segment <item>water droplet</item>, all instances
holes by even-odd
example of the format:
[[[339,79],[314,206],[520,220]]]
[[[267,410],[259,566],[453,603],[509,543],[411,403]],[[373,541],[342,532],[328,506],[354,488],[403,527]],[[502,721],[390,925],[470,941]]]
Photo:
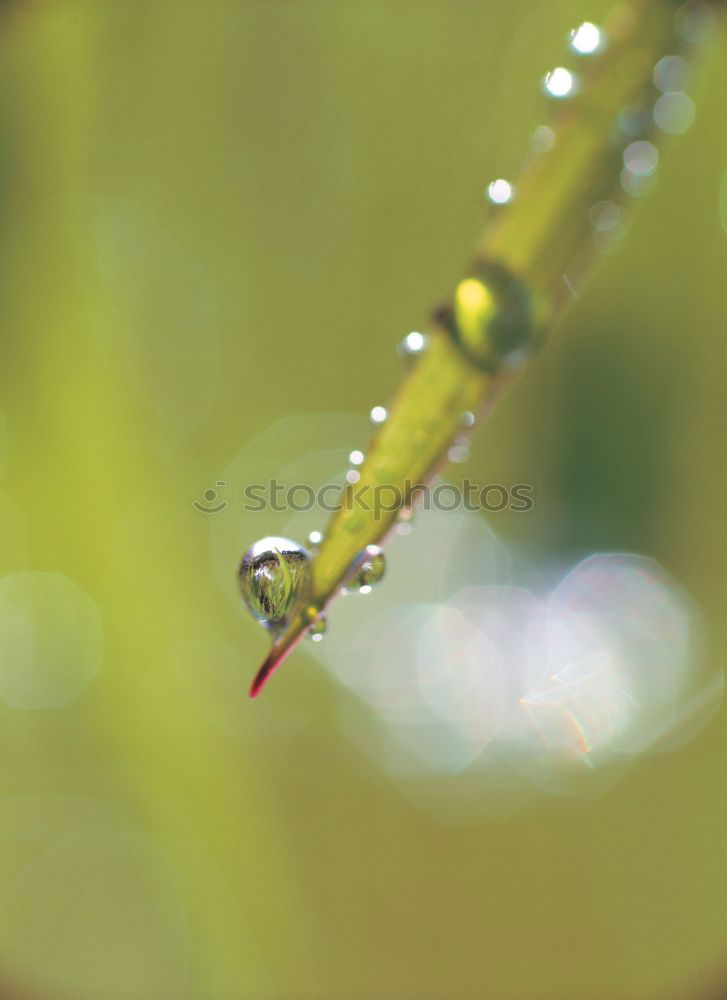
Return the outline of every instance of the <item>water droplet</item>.
[[[597,231],[604,232],[609,232],[617,229],[620,224],[621,218],[621,211],[618,205],[610,201],[599,201],[592,206],[589,212],[589,220],[591,224]]]
[[[655,103],[653,114],[656,125],[664,132],[668,134],[681,134],[687,131],[693,123],[695,115],[695,107],[693,101],[686,95],[680,92],[665,92]]]
[[[315,550],[322,543],[324,535],[320,531],[314,530],[309,533],[307,537],[307,541],[311,547],[311,548]]]
[[[384,423],[387,418],[387,410],[382,406],[374,406],[370,412],[370,419],[373,424],[378,425]]]
[[[361,593],[368,593],[373,586],[381,580],[384,575],[386,566],[385,557],[381,548],[375,545],[368,545],[365,550],[364,557],[351,581],[351,586],[358,588]]]
[[[325,614],[318,609],[315,605],[310,605],[304,612],[305,616],[309,623],[306,634],[308,638],[315,642],[321,641],[326,630],[327,626],[327,620]]]
[[[460,439],[451,446],[448,451],[448,460],[453,463],[464,463],[469,459],[470,453],[469,442],[465,439]]]
[[[460,423],[462,427],[470,428],[474,426],[475,422],[475,414],[469,411],[465,411],[462,415]]]
[[[254,544],[245,554],[241,562],[238,573],[240,589],[244,603],[255,618],[266,627],[275,627],[283,623],[300,604],[308,598],[312,584],[310,554],[300,545],[288,539],[277,537],[268,537]]]
[[[407,506],[400,509],[397,514],[397,524],[407,524],[413,520],[414,514],[414,510],[413,506]]]
[[[544,90],[547,95],[558,99],[562,99],[571,96],[577,92],[577,78],[569,70],[564,67],[556,67],[545,75],[543,82],[543,86]]]
[[[532,141],[533,149],[537,152],[546,152],[553,148],[555,141],[555,133],[553,129],[546,125],[541,125],[536,128],[533,134]]]
[[[349,458],[350,463],[355,466],[359,466],[363,464],[364,460],[364,454],[359,450],[355,450],[350,453]]]
[[[689,64],[681,55],[668,55],[658,61],[653,70],[653,79],[656,86],[663,92],[677,91],[683,89],[687,82],[689,74]]]
[[[415,356],[421,353],[426,346],[427,340],[425,335],[417,331],[411,331],[400,343],[398,349],[401,354],[405,356]]]
[[[626,193],[633,197],[643,197],[651,188],[653,184],[653,175],[637,174],[626,167],[621,173],[620,178],[621,186]]]
[[[514,188],[512,184],[505,179],[499,178],[489,184],[487,190],[487,196],[492,203],[499,204],[504,204],[510,202],[514,196]]]
[[[406,521],[400,521],[396,526],[396,533],[401,536],[406,536],[410,534],[412,530],[412,524]]]
[[[639,176],[649,176],[654,172],[658,164],[659,154],[655,146],[647,141],[636,141],[627,146],[623,155],[624,165],[631,174]]]
[[[532,291],[518,278],[501,265],[486,261],[478,261],[476,267],[476,275],[462,279],[455,289],[452,314],[448,329],[472,359],[490,372],[503,365],[519,364],[525,358],[537,333],[535,314],[537,307]]]
[[[577,28],[572,31],[570,37],[570,46],[572,50],[581,55],[588,55],[596,52],[602,47],[603,37],[601,30],[594,24],[590,22],[584,22]]]
[[[356,469],[352,469],[347,471],[345,478],[348,484],[354,485],[358,483],[361,479],[361,475]]]
[[[707,41],[713,34],[716,27],[716,14],[709,3],[699,2],[690,2],[684,4],[677,10],[676,19],[678,29],[682,37],[691,44],[697,44]]]

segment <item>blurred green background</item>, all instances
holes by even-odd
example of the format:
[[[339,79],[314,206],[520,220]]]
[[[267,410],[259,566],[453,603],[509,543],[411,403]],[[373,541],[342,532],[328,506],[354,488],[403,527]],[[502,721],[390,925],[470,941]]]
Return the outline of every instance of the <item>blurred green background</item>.
[[[606,13],[602,0],[260,0],[158,0],[5,2],[0,13],[0,292],[4,331],[0,359],[0,567],[23,585],[38,631],[31,637],[5,616],[0,669],[0,993],[9,1000],[233,1000],[652,998],[697,996],[727,973],[727,747],[721,715],[680,751],[640,759],[601,795],[536,799],[514,816],[466,824],[431,815],[348,740],[337,722],[335,684],[301,650],[262,699],[250,704],[245,693],[267,639],[220,588],[207,519],[192,507],[250,439],[278,418],[296,414],[364,413],[389,397],[401,372],[392,348],[452,286],[486,217],[484,186],[495,176],[512,177],[544,109],[537,80],[561,55],[568,28]],[[727,210],[724,45],[715,44],[695,82],[698,122],[670,153],[622,251],[607,260],[566,324],[475,442],[464,472],[489,482],[533,482],[537,504],[529,516],[496,515],[497,534],[530,552],[550,557],[612,548],[647,552],[676,576],[703,609],[712,663],[724,657],[725,616]],[[49,677],[35,690],[19,690],[10,653],[29,641],[47,660]],[[62,637],[69,616],[82,638]],[[231,582],[240,552],[228,552]]]

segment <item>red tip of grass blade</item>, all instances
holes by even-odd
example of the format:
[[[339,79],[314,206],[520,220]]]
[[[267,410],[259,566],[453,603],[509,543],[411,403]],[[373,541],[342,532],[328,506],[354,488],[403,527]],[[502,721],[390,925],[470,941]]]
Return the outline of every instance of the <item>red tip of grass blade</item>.
[[[274,643],[269,653],[256,674],[249,691],[250,698],[255,698],[262,690],[271,676],[276,671],[300,640],[305,632],[305,625],[295,621],[287,632],[280,636]]]

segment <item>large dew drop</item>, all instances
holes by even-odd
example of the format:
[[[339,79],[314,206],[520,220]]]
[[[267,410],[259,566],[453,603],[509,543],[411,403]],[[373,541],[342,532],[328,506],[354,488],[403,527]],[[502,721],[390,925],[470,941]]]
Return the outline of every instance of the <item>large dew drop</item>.
[[[286,538],[268,537],[257,542],[245,553],[239,568],[239,583],[242,597],[251,614],[265,627],[272,628],[282,625],[291,614],[308,599],[312,584],[310,553],[299,544]]]

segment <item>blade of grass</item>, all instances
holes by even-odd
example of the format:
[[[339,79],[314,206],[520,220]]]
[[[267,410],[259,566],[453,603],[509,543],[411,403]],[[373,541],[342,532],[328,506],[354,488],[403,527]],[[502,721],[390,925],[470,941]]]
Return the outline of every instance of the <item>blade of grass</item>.
[[[639,109],[651,123],[637,137],[656,140],[652,111],[660,92],[653,82],[653,68],[664,55],[687,54],[691,46],[683,23],[708,8],[705,3],[688,3],[679,8],[670,0],[635,0],[630,7],[618,6],[606,28],[604,50],[587,58],[580,80],[572,73],[572,93],[557,103],[548,151],[532,151],[516,185],[517,197],[494,209],[473,261],[455,289],[451,305],[436,311],[422,356],[399,388],[387,419],[371,441],[357,481],[348,486],[341,510],[332,516],[313,564],[313,593],[309,605],[294,616],[274,642],[250,689],[253,697],[355,571],[366,545],[380,542],[413,500],[412,487],[426,482],[446,459],[449,446],[462,429],[463,413],[477,411],[485,418],[542,341],[545,329],[554,326],[574,300],[597,255],[589,213],[594,205],[625,200],[624,151],[632,140],[618,125],[623,109]],[[385,485],[400,502],[386,511],[369,510],[372,489]]]

